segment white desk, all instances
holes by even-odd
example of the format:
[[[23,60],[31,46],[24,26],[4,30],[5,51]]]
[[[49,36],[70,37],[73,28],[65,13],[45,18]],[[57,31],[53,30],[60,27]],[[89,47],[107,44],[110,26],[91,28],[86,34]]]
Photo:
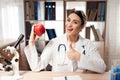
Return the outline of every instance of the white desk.
[[[53,77],[68,76],[78,75],[84,80],[109,80],[109,72],[107,72],[103,74],[88,73],[73,72],[56,72],[44,71],[40,72],[26,71],[20,71],[20,75],[24,76],[22,77],[24,78],[20,80],[53,80]],[[0,79],[1,77],[2,76],[7,75],[12,73],[10,72],[8,72],[0,71]]]

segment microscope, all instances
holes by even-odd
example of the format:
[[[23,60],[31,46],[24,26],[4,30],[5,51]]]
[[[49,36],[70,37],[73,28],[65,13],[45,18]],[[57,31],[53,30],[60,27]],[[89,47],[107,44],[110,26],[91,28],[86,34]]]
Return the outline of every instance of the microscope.
[[[16,48],[21,41],[24,37],[24,36],[22,33],[18,38],[14,45],[15,46],[7,46],[6,48],[2,49],[0,49],[0,57],[1,55],[0,60],[0,69],[4,71],[9,71],[13,70],[13,71],[12,75],[7,75],[3,77],[2,76],[3,80],[18,80],[22,78],[23,77],[19,75],[19,54],[17,50],[16,49]]]

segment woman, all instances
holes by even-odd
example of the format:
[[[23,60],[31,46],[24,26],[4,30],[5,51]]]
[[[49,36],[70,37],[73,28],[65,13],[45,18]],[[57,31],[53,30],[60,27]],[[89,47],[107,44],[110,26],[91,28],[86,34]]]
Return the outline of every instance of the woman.
[[[47,45],[44,49],[40,57],[39,57],[36,49],[35,42],[38,42],[38,36],[35,36],[33,30],[33,26],[32,29],[31,34],[29,42],[29,46],[26,47],[25,50],[24,50],[29,63],[30,67],[33,71],[40,71],[40,70],[45,68],[48,64],[51,64],[52,66],[52,71],[67,71],[71,72],[76,71],[85,71],[87,70],[99,73],[101,73],[105,72],[106,66],[103,60],[100,56],[99,51],[98,53],[97,49],[90,40],[86,39],[81,37],[79,33],[84,27],[86,23],[86,17],[83,11],[73,11],[68,17],[65,26],[66,33],[63,35],[59,37],[52,39]]]

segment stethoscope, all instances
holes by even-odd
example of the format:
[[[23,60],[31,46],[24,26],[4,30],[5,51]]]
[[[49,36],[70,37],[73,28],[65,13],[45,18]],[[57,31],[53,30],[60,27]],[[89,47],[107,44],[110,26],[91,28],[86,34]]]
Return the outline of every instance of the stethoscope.
[[[63,48],[64,46],[64,49],[65,53],[67,49],[66,48],[65,44],[59,44],[58,48],[58,52],[60,52],[62,46]],[[83,54],[85,55],[86,54],[85,51],[85,45],[82,45],[83,50],[84,48]]]
[[[62,55],[63,52],[64,58],[62,62],[60,61],[60,64],[64,65],[65,64],[65,58],[67,57],[65,56],[66,54],[65,53],[66,53],[66,50],[68,50],[66,49],[66,45],[65,44],[59,44],[59,46],[58,46],[59,59],[61,54]],[[64,51],[62,51],[63,49]],[[62,51],[62,54],[61,51]],[[61,59],[60,60],[61,60]]]
[[[59,44],[58,49],[58,51],[59,53],[62,46],[64,47],[64,51],[66,51],[66,47],[65,44]]]

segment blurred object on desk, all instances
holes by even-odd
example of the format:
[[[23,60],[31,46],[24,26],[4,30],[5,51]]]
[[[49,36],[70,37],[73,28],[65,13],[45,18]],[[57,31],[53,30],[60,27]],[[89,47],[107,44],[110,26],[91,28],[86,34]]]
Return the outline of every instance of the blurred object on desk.
[[[113,65],[110,71],[110,80],[120,80],[120,65]]]

